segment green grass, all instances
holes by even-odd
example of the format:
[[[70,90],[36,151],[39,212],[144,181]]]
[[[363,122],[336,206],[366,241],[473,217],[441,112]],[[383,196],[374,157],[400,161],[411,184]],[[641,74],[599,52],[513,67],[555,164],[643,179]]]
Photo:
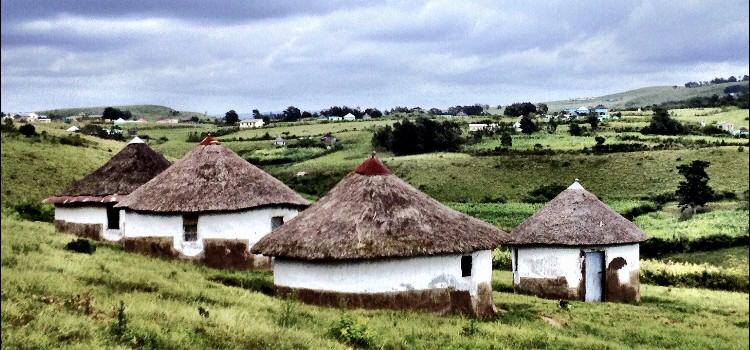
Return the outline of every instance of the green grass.
[[[719,209],[697,214],[686,220],[681,220],[679,213],[675,208],[665,208],[664,210],[639,216],[635,219],[634,223],[647,232],[650,236],[668,239],[669,238],[687,237],[691,239],[705,236],[721,234],[731,236],[740,236],[748,233],[748,218],[750,214],[747,209]]]
[[[707,263],[711,265],[726,269],[733,269],[738,270],[746,275],[750,273],[748,267],[748,259],[749,249],[747,245],[742,247],[736,247],[714,250],[716,251],[669,254],[659,257],[659,260],[666,261],[672,261],[676,262],[698,264]]]
[[[1,144],[1,161],[2,205],[7,207],[22,202],[38,202],[51,195],[61,190],[66,186],[86,175],[105,163],[126,144],[112,141],[102,142],[94,141],[94,137],[87,137],[94,142],[92,147],[78,147],[53,143],[44,141],[36,142],[32,139],[21,136],[17,137],[9,137],[3,133]]]
[[[254,291],[252,287],[229,287],[215,281],[217,275],[230,275],[250,281],[269,280],[269,273],[249,272],[228,273],[187,263],[149,258],[124,252],[116,246],[101,243],[93,255],[71,253],[62,248],[73,236],[56,233],[50,224],[21,221],[14,217],[2,215],[2,344],[3,348],[206,348],[341,349],[348,347],[329,336],[330,326],[347,314],[366,326],[378,348],[391,349],[487,349],[496,348],[605,349],[645,348],[717,349],[748,349],[748,294],[685,288],[669,288],[646,285],[641,286],[642,301],[638,304],[590,303],[572,302],[569,312],[560,310],[556,301],[509,293],[511,273],[497,270],[494,275],[494,300],[501,312],[496,320],[478,322],[476,335],[461,335],[469,321],[461,317],[394,311],[341,310],[287,302]],[[126,320],[125,337],[115,337],[111,331],[120,301],[124,303]],[[199,307],[209,311],[207,317],[199,315]],[[554,320],[559,326],[550,324],[541,317]]]
[[[743,127],[748,128],[749,124],[748,120],[749,112],[747,109],[728,108],[706,108],[704,109],[680,109],[670,110],[670,113],[674,113],[676,117],[675,118],[683,122],[688,122],[697,124],[704,120],[707,125],[722,122],[730,122],[734,124],[735,128]]]

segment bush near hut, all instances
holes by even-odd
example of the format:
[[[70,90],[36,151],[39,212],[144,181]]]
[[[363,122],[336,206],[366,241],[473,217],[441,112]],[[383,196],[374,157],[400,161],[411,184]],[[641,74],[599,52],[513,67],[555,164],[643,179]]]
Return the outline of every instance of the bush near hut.
[[[22,219],[33,221],[52,222],[54,219],[54,206],[48,204],[44,204],[34,201],[26,201],[21,203],[20,203],[13,206],[14,211],[17,212]]]
[[[672,238],[668,238],[652,237],[640,244],[640,252],[642,257],[657,257],[664,254],[692,252],[699,251],[707,251],[725,248],[748,245],[750,242],[750,235],[733,236],[725,234],[715,234],[696,238],[691,238],[684,236]]]
[[[85,239],[76,239],[66,244],[65,249],[71,251],[79,253],[89,254],[93,254],[96,250],[96,246],[92,244],[89,240]]]
[[[357,348],[367,349],[375,347],[375,343],[374,336],[365,323],[359,321],[353,317],[345,313],[341,318],[332,325],[329,331],[329,335],[341,342]]]

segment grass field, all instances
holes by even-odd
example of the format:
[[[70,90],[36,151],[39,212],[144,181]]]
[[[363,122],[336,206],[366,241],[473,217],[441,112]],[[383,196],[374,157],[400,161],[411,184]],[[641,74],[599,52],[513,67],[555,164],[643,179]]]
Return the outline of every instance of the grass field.
[[[749,272],[748,258],[749,250],[747,245],[742,247],[736,247],[714,250],[715,251],[668,254],[659,258],[659,260],[697,264],[706,263],[722,268],[731,269],[736,269],[742,271],[746,276]]]
[[[177,116],[171,116],[170,113],[173,109],[169,107],[157,105],[123,105],[119,106],[110,106],[125,111],[130,111],[135,119],[141,118],[145,118],[151,121],[168,118],[189,118],[193,116],[204,117],[203,113],[185,111],[181,111]],[[64,117],[77,115],[81,113],[85,113],[91,115],[101,115],[106,107],[107,106],[100,106],[98,107],[89,107],[67,108],[39,111],[38,114],[54,114],[64,116]]]
[[[254,281],[253,285],[270,282],[270,274],[257,272],[229,273],[181,262],[153,259],[126,253],[116,246],[101,244],[93,255],[73,253],[62,249],[72,236],[55,233],[51,224],[22,221],[5,213],[2,218],[2,348],[157,348],[161,349],[204,348],[343,349],[348,347],[329,335],[330,326],[347,314],[367,327],[374,348],[393,349],[487,349],[510,348],[587,349],[662,348],[698,349],[748,349],[748,294],[684,288],[670,288],[645,285],[641,287],[642,300],[639,304],[591,303],[572,302],[569,311],[561,310],[555,301],[510,293],[510,272],[496,271],[494,275],[494,301],[501,312],[497,319],[473,323],[459,316],[442,317],[410,312],[351,310],[318,307],[284,301],[249,289],[228,286],[215,282],[217,277],[228,276]],[[117,322],[117,307],[123,301],[125,322]]]
[[[653,237],[666,238],[674,238],[681,237],[694,238],[711,235],[717,235],[721,234],[731,236],[738,236],[748,234],[748,218],[750,214],[746,208],[742,209],[720,208],[704,213],[699,213],[686,220],[681,220],[679,212],[675,207],[668,207],[663,210],[658,212],[645,214],[636,218],[634,222]]]

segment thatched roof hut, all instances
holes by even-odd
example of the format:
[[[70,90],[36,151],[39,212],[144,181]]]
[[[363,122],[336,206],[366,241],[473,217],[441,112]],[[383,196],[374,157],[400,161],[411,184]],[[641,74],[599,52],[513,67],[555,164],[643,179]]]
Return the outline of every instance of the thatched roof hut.
[[[128,223],[124,232],[124,241],[126,250],[162,256],[198,259],[211,266],[221,268],[266,268],[270,266],[271,258],[250,255],[249,248],[273,229],[290,220],[310,203],[283,183],[240,157],[208,136],[192,150],[168,169],[139,188],[118,204],[117,208],[125,208],[125,217]]]
[[[521,224],[512,230],[512,243],[517,245],[528,244],[578,246],[583,245],[602,245],[632,243],[644,241],[647,237],[645,233],[634,224],[613,210],[584,188],[576,181]]]
[[[509,240],[508,234],[489,224],[456,211],[431,198],[394,175],[380,160],[373,156],[364,162],[339,182],[330,192],[293,220],[258,242],[252,250],[257,253],[279,257],[310,260],[370,259],[466,253],[493,248]]]
[[[94,239],[119,240],[121,234],[119,230],[122,223],[119,210],[112,208],[115,204],[170,166],[169,162],[160,154],[154,151],[139,138],[135,138],[111,159],[94,172],[75,182],[59,193],[44,200],[55,205],[55,225],[58,230]]]
[[[509,240],[508,234],[493,226],[453,210],[424,194],[397,177],[373,154],[317,202],[297,217],[260,240],[251,251],[257,254],[274,256],[274,282],[280,294],[292,294],[309,303],[345,307],[414,309],[439,313],[456,312],[477,316],[487,316],[495,313],[491,289],[492,262],[490,250]]]
[[[170,166],[170,162],[159,153],[153,150],[139,138],[135,137],[129,144],[102,166],[82,179],[75,182],[59,193],[46,199],[45,202],[53,204],[69,204],[83,202],[116,202],[132,192],[142,185],[147,182]]]
[[[639,243],[647,239],[646,234],[635,225],[614,211],[585,189],[576,181],[511,232],[513,249],[512,260],[515,291],[551,298],[593,301],[639,301]]]
[[[138,211],[170,213],[233,211],[257,207],[279,205],[292,205],[304,208],[310,203],[280,181],[240,157],[235,153],[208,137],[191,151],[169,168],[135,191],[127,198],[119,203],[117,207]]]

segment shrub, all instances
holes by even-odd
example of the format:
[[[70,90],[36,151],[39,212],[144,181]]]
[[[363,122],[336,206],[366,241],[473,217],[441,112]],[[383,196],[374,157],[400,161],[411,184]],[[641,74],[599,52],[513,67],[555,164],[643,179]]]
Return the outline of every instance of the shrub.
[[[687,134],[691,131],[678,121],[670,117],[666,109],[659,107],[654,107],[654,113],[651,121],[649,125],[641,129],[641,133],[644,134],[672,135]]]
[[[670,238],[666,239],[665,238],[653,237],[641,243],[640,248],[641,255],[645,257],[657,257],[664,254],[689,252],[698,251],[707,251],[725,248],[747,245],[750,240],[750,236],[746,235],[742,236],[733,236],[725,234],[714,234],[693,239],[685,237]]]
[[[85,139],[81,138],[81,136],[77,134],[73,135],[66,135],[59,138],[60,145],[61,144],[66,145],[70,145],[80,147],[85,147],[87,146],[89,142]]]
[[[267,295],[274,295],[274,291],[273,282],[267,278],[246,273],[224,272],[222,273],[213,275],[208,277],[209,281],[221,283],[221,284],[232,287],[237,287],[260,293]]]
[[[543,185],[529,192],[524,201],[531,203],[541,203],[549,201],[555,197],[568,187],[561,184],[549,184],[547,185]]]
[[[39,203],[40,202],[25,202],[15,205],[14,209],[19,215],[23,219],[31,221],[54,222],[54,207],[51,205]]]
[[[19,132],[23,135],[27,137],[29,137],[33,136],[37,134],[34,126],[30,124],[25,124],[18,128]]]
[[[90,254],[94,253],[96,250],[96,246],[92,244],[89,240],[83,239],[77,239],[66,244],[65,249],[71,251],[79,253]]]
[[[384,149],[392,152],[396,155],[404,155],[446,151],[451,152],[458,151],[466,141],[461,135],[462,131],[458,123],[448,121],[438,122],[426,118],[420,117],[413,122],[407,119],[395,123],[393,127],[389,126],[382,127],[376,130],[371,140],[372,144],[375,148]]]
[[[479,328],[478,323],[475,319],[471,319],[468,323],[463,326],[461,331],[461,335],[467,337],[472,336],[478,333],[479,332]]]
[[[497,248],[492,251],[492,265],[493,269],[504,270],[509,270],[512,268],[512,264],[511,251],[506,248]]]
[[[356,348],[362,348],[366,349],[374,347],[374,337],[365,324],[358,321],[352,317],[345,314],[338,321],[333,324],[329,330],[329,335],[341,342],[352,346]]]
[[[635,219],[638,216],[649,213],[654,212],[661,210],[662,205],[657,204],[651,205],[653,204],[645,204],[635,207],[622,214],[622,216],[631,221]]]
[[[569,134],[572,136],[581,136],[582,134],[582,130],[580,126],[576,123],[571,123],[569,127]]]
[[[296,309],[297,304],[295,300],[291,297],[284,299],[281,311],[278,315],[277,322],[278,325],[286,328],[294,326],[298,321],[298,315]]]

